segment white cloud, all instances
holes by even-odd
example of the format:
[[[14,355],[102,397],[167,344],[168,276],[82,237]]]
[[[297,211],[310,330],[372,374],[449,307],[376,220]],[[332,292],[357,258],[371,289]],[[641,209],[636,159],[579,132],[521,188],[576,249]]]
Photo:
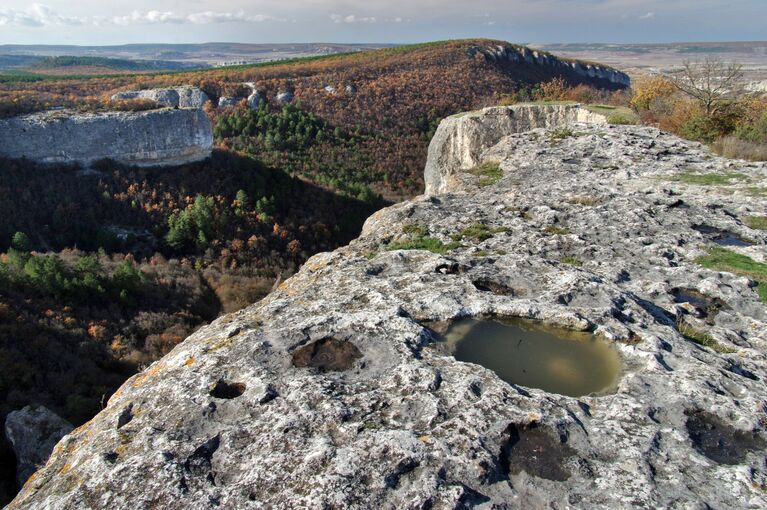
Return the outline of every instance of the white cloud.
[[[276,17],[262,14],[248,15],[244,11],[230,12],[221,12],[207,11],[188,14],[184,15],[170,11],[161,11],[157,10],[141,11],[136,10],[129,14],[109,17],[100,16],[88,17],[78,17],[62,16],[47,6],[39,4],[34,4],[25,10],[15,9],[0,9],[0,26],[40,27],[58,25],[102,25],[109,24],[123,26],[149,24],[194,24],[199,25],[234,22],[251,23],[270,21],[285,21]]]
[[[85,24],[86,20],[82,18],[66,16],[60,15],[45,5],[37,4],[33,4],[25,10],[9,9],[0,9],[0,26],[4,26],[8,25],[13,26],[38,27],[53,25],[66,25],[75,26]]]
[[[651,19],[655,17],[655,13],[653,12],[647,12],[647,13],[640,16],[639,15],[639,19]]]
[[[360,23],[376,23],[377,19],[374,17],[359,17],[355,15],[350,15],[344,16],[337,14],[331,14],[330,18],[333,22],[338,24],[343,23],[351,24]]]

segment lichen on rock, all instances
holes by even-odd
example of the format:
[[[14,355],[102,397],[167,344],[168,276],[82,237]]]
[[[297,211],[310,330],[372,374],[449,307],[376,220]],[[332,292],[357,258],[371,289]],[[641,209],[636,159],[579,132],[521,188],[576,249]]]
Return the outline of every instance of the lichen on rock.
[[[433,167],[432,193],[379,211],[368,219],[359,238],[335,252],[318,254],[264,300],[200,329],[161,360],[127,382],[91,422],[62,439],[46,466],[26,486],[9,508],[460,508],[481,505],[488,508],[767,507],[764,437],[767,418],[767,309],[751,276],[706,267],[699,263],[714,241],[693,226],[705,224],[752,240],[750,245],[730,248],[758,262],[767,259],[767,233],[750,229],[741,219],[765,209],[765,199],[749,190],[767,186],[767,165],[715,158],[703,147],[650,128],[574,123],[565,130],[543,129],[514,133],[475,132],[479,140],[458,137],[450,154],[469,154],[478,165],[492,160],[500,172],[489,184],[478,186],[480,177],[444,158],[451,168]],[[432,345],[437,323],[469,316],[521,317],[597,334],[617,349],[622,365],[620,380],[612,391],[575,398],[505,383],[490,369],[457,361]],[[712,187],[678,178],[688,172],[718,173],[736,171],[748,179]],[[721,349],[698,344],[678,331],[682,319],[702,329]],[[397,246],[442,246],[441,250],[387,248]],[[704,315],[695,311],[703,302],[717,303]],[[129,407],[131,420],[120,419]]]

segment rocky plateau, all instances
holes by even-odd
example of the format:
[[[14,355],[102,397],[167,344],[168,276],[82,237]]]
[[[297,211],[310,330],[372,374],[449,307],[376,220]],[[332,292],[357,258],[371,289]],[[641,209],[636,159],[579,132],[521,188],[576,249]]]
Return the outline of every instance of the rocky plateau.
[[[706,268],[700,261],[724,240],[739,239],[726,249],[762,263],[767,257],[767,232],[748,228],[746,218],[767,213],[767,164],[721,159],[704,147],[648,127],[614,126],[581,117],[577,107],[520,107],[487,110],[445,120],[432,141],[426,172],[427,194],[382,210],[368,219],[359,238],[335,252],[316,255],[264,300],[203,327],[159,361],[127,381],[95,418],[60,440],[46,466],[32,476],[9,508],[254,508],[388,509],[519,508],[767,508],[767,326],[767,308],[752,277]],[[506,383],[488,368],[457,361],[434,342],[446,322],[470,316],[519,317],[593,333],[611,343],[621,359],[621,378],[610,390],[575,398]],[[682,323],[705,332],[706,342],[696,341]]]

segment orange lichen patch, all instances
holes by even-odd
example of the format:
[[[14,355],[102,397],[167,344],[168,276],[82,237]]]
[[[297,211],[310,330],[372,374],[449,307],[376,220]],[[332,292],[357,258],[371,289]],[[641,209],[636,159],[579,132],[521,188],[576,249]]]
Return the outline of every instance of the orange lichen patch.
[[[71,470],[72,466],[70,463],[66,463],[61,469],[59,473],[60,474],[65,474],[69,471]]]
[[[193,366],[195,364],[196,360],[196,358],[192,356],[193,357],[189,357],[184,363],[184,366],[189,367]]]
[[[116,401],[122,393],[123,389],[126,385],[123,385],[115,391],[109,399],[107,403],[107,406],[111,405],[113,401]]]
[[[308,261],[304,264],[304,269],[311,271],[316,271],[323,268],[328,266],[330,262],[327,257],[317,259],[313,258]]]
[[[318,277],[315,273],[304,278],[291,278],[282,283],[278,288],[281,291],[290,296],[294,296],[302,293],[304,289],[315,284]]]
[[[236,336],[224,339],[213,345],[209,348],[208,352],[214,352],[223,348],[230,346],[233,342],[236,337]]]
[[[155,376],[165,368],[165,363],[159,362],[154,365],[140,374],[136,376],[131,385],[134,388],[139,388],[146,382]]]
[[[419,437],[418,436],[418,440],[424,443],[427,443],[431,441],[431,436],[427,435],[423,435]]]

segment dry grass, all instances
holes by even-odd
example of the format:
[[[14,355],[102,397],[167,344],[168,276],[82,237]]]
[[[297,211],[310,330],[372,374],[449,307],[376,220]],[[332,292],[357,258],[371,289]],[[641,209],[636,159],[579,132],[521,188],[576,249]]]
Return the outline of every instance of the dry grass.
[[[734,136],[729,136],[718,139],[712,145],[713,150],[718,154],[725,157],[733,159],[741,159],[753,161],[767,161],[767,144],[761,144],[742,140]]]

